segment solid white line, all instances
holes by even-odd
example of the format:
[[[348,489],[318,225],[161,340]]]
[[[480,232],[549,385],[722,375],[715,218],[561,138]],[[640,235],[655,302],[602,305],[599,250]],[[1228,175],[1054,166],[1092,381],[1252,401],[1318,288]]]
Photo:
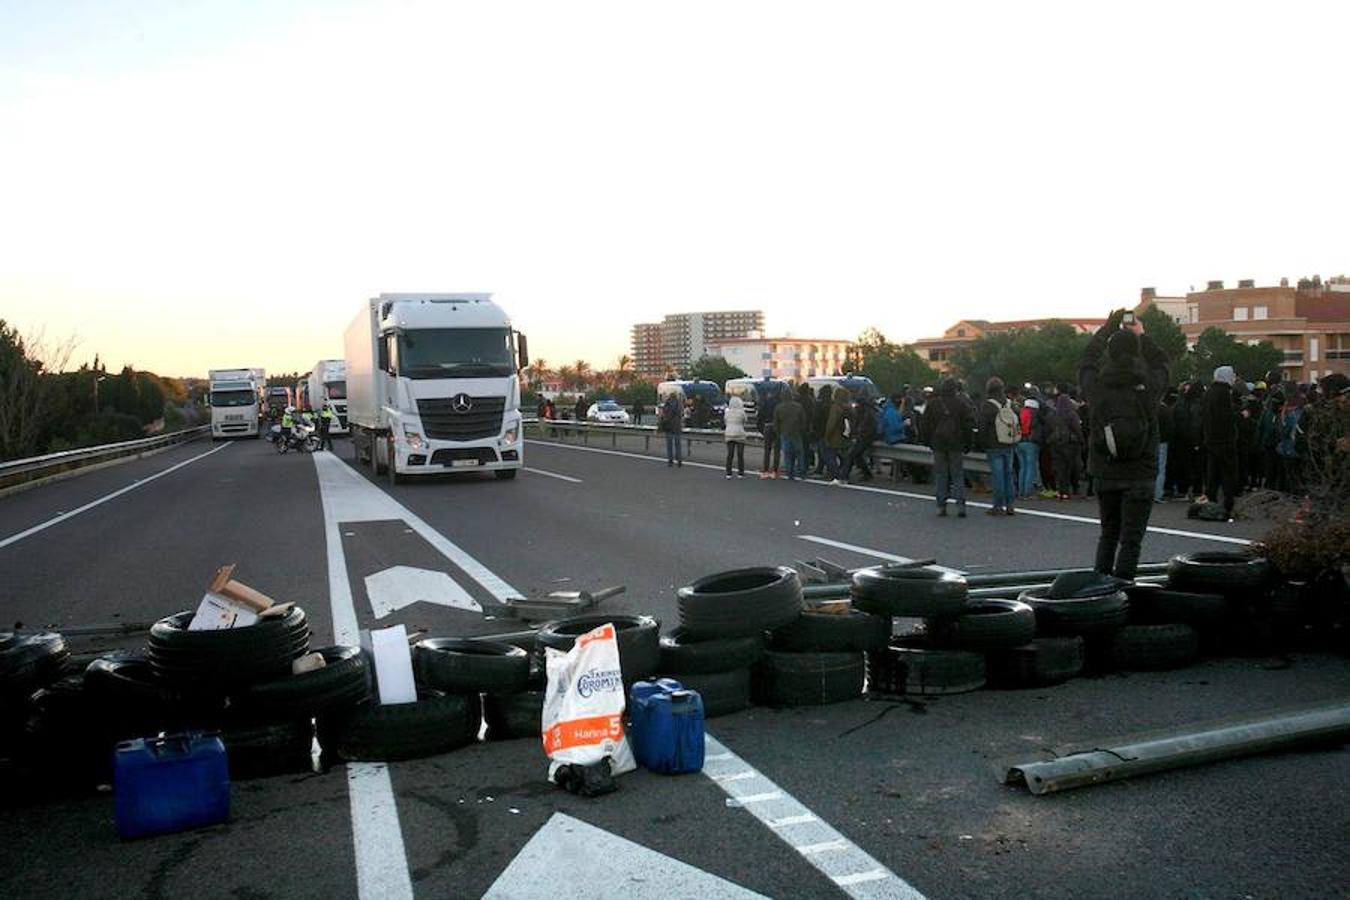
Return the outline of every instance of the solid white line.
[[[913,563],[914,559],[894,554],[813,535],[796,535],[800,539],[828,546],[903,564]],[[938,565],[931,565],[923,567],[931,570],[959,575],[966,574],[960,570]]]
[[[0,540],[0,549],[15,543],[134,490],[199,460],[225,449],[231,445],[228,441],[219,446],[160,471],[77,508],[60,514],[28,529]]]
[[[346,768],[357,879],[357,893],[361,900],[384,898],[411,900],[413,893],[396,803],[387,769],[384,763],[348,763]],[[341,481],[336,467],[348,468],[329,452],[314,453],[325,525],[330,601],[335,642],[354,646],[359,643],[359,632],[339,527],[340,497],[351,488]]]
[[[763,781],[773,788],[773,792],[737,798],[728,785],[719,783],[719,787],[750,814],[801,855],[804,860],[838,885],[849,897],[872,900],[924,900],[923,895],[823,821],[793,797],[780,789],[761,774]],[[714,756],[727,762],[711,767],[715,770],[738,772],[755,770],[713,737],[705,733],[706,762]],[[797,840],[789,841],[780,829],[790,825],[801,825],[806,833],[797,832]],[[716,782],[719,771],[712,771],[705,765],[705,774]]]
[[[753,779],[759,776],[757,772],[751,771],[744,771],[723,775],[709,776],[720,784],[730,782]]]
[[[798,482],[818,487],[830,487],[900,497],[934,503],[934,496],[863,484],[850,484],[832,485],[823,481],[805,479]],[[1147,530],[1153,533],[1240,545],[1251,545],[1254,541],[1232,536],[1190,531],[1150,525]],[[534,440],[535,444],[656,462],[664,462],[664,458],[644,454],[579,446],[563,443]],[[1085,516],[1018,507],[1016,514],[1099,526],[1101,520]],[[719,465],[686,461],[684,465],[713,470],[723,471],[724,467]],[[976,508],[990,508],[993,504],[977,501],[968,501],[968,506]]]
[[[523,467],[524,471],[553,478],[567,482],[579,484],[584,482],[582,479],[542,470],[527,466]]]

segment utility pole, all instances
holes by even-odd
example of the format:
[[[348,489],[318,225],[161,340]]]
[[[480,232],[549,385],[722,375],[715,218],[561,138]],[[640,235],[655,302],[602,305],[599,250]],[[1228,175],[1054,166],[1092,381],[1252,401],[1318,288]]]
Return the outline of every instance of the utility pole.
[[[94,412],[97,417],[99,411],[99,395],[98,386],[100,382],[106,380],[107,375],[98,375],[95,379],[93,384],[94,402]]]

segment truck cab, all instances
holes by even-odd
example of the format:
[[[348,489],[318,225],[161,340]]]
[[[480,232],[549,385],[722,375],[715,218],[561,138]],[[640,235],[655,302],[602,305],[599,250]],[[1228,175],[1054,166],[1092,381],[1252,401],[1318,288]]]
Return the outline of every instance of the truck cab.
[[[330,426],[330,434],[340,435],[349,433],[345,359],[332,359],[318,361],[312,369],[308,377],[308,394],[309,400],[316,415],[320,414],[325,406],[330,406],[335,414]]]
[[[529,362],[524,336],[513,330],[508,315],[485,294],[382,294],[370,300],[347,330],[345,343],[348,416],[356,458],[396,481],[409,476],[488,470],[501,479],[513,478],[524,462],[519,370]]]

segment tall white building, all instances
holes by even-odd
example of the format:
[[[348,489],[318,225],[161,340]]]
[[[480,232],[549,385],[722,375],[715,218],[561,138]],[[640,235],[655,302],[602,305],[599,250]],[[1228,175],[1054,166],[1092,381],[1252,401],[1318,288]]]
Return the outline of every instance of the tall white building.
[[[666,315],[661,323],[637,323],[632,328],[632,352],[635,368],[640,376],[650,378],[663,378],[672,372],[682,372],[698,359],[713,352],[711,348],[714,343],[746,336],[763,331],[764,313],[757,310],[682,313]]]
[[[799,381],[819,375],[844,374],[845,359],[852,342],[838,339],[812,339],[789,337],[750,337],[722,340],[711,344],[711,352],[744,371],[751,377],[768,377]]]

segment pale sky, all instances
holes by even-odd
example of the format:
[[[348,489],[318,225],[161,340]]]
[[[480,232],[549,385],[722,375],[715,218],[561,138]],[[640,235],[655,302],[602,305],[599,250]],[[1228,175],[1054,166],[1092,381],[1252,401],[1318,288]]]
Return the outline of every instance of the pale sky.
[[[762,308],[772,333],[851,338],[870,324],[897,340],[937,334],[957,319],[1102,315],[1151,285],[1170,295],[1213,279],[1256,278],[1259,284],[1350,271],[1350,18],[1343,3],[1167,3],[635,2],[255,2],[0,0],[0,319],[81,341],[76,356],[185,376],[228,365],[293,371],[342,353],[342,332],[366,297],[385,291],[492,291],[553,366],[582,357],[603,368],[628,349],[629,325],[683,310]]]

